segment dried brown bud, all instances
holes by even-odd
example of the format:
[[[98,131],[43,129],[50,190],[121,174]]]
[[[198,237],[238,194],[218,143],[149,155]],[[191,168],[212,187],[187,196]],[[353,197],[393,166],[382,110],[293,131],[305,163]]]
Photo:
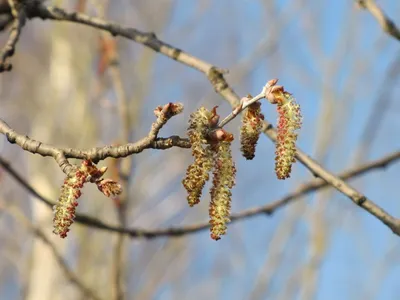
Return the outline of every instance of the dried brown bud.
[[[233,135],[222,128],[218,128],[214,130],[212,130],[209,134],[210,139],[212,142],[221,141],[226,141],[230,142],[234,140],[234,139]]]
[[[171,103],[166,104],[163,106],[159,106],[154,109],[154,113],[157,118],[161,118],[166,120],[182,112],[184,107],[182,103],[173,103],[169,102]]]
[[[211,112],[211,115],[209,121],[209,127],[214,127],[218,125],[220,117],[217,113],[216,108],[217,110],[218,106],[214,106]]]
[[[98,181],[97,180],[96,184],[98,188],[104,195],[108,197],[112,196],[116,196],[122,193],[122,186],[118,183],[115,181],[111,179],[102,179]]]

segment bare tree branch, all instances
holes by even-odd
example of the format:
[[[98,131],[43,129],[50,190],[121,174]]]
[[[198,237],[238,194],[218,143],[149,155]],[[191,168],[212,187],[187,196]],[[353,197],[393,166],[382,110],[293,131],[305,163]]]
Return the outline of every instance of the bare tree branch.
[[[362,8],[368,10],[378,22],[384,32],[391,36],[399,41],[400,41],[400,31],[398,27],[396,25],[383,11],[376,3],[374,0],[356,0],[357,4]]]
[[[11,8],[11,12],[14,19],[8,40],[3,48],[0,53],[0,72],[9,71],[12,69],[12,65],[6,62],[8,58],[13,56],[15,52],[16,45],[19,39],[23,26],[25,25],[26,19],[25,9],[23,5],[16,0],[8,0],[9,7]]]
[[[108,55],[108,67],[113,85],[114,90],[116,94],[118,111],[121,122],[120,138],[123,143],[128,143],[133,126],[132,127],[131,112],[126,93],[123,85],[123,81],[118,62],[119,60],[118,53],[115,46],[112,51],[108,50],[104,55]],[[121,300],[125,298],[124,277],[125,264],[124,261],[124,250],[127,239],[125,235],[119,234],[116,239],[113,251],[111,278],[112,284],[111,295],[112,293],[112,299]],[[133,157],[131,156],[122,161],[120,165],[120,173],[125,175],[118,180],[121,183],[123,192],[118,199],[118,203],[115,207],[118,216],[119,226],[126,227],[127,221],[127,213],[129,194],[129,180],[132,174],[132,163]],[[102,41],[104,45],[112,43],[116,43],[114,39],[108,32],[102,31],[101,34]],[[97,9],[100,17],[104,17],[106,8],[109,4],[108,1],[103,1],[103,3],[98,5]]]
[[[191,148],[188,139],[184,139],[177,136],[173,136],[166,138],[158,138],[158,133],[172,115],[168,115],[168,111],[165,111],[166,115],[160,115],[152,125],[151,129],[147,136],[136,142],[118,146],[110,146],[98,147],[90,149],[61,148],[40,142],[18,133],[10,127],[7,123],[0,119],[0,133],[4,134],[9,142],[19,145],[22,149],[35,154],[39,154],[43,156],[50,156],[54,158],[64,173],[68,174],[73,168],[66,159],[68,158],[91,159],[94,163],[109,157],[116,158],[126,157],[135,153],[139,153],[146,149],[167,149],[176,146],[184,148]],[[165,106],[171,108],[174,104],[170,103]]]
[[[149,239],[166,236],[170,236],[174,237],[189,234],[208,229],[210,224],[207,222],[181,227],[170,228],[155,230],[149,230],[134,228],[124,228],[107,224],[95,218],[81,214],[76,214],[75,222],[98,229],[126,234],[132,238],[142,238]],[[262,206],[245,210],[239,213],[231,215],[231,221],[233,222],[261,214],[272,215],[278,209],[312,192],[325,188],[330,187],[329,183],[317,178],[302,185],[295,191],[278,200]],[[384,168],[400,159],[400,151],[389,154],[382,158],[351,169],[340,174],[337,176],[343,180],[358,177],[375,169]],[[41,195],[15,170],[0,156],[0,165],[25,189],[31,194],[52,208],[55,203]]]

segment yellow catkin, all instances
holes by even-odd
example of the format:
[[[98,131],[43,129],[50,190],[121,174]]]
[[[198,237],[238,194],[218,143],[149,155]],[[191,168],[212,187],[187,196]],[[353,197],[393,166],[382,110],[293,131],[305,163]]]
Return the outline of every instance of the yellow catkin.
[[[235,183],[236,168],[231,153],[230,142],[222,141],[215,146],[214,160],[213,183],[210,192],[211,196],[211,200],[209,209],[211,238],[218,241],[226,232],[227,228],[227,224],[229,221],[231,202],[231,190]]]
[[[212,168],[212,153],[208,144],[207,146],[207,137],[210,119],[212,118],[212,113],[203,107],[202,107],[190,115],[188,133],[191,144],[191,148],[194,161],[187,169],[185,178],[181,181],[188,193],[187,199],[188,203],[191,207],[199,203],[204,185],[209,179],[209,174]]]

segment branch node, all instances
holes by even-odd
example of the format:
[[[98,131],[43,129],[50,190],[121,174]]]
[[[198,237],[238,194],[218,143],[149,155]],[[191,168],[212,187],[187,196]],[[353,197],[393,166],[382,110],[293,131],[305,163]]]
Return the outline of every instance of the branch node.
[[[211,67],[208,72],[207,75],[207,76],[209,80],[213,86],[216,92],[219,93],[228,87],[228,85],[226,81],[223,76],[223,72],[219,68],[215,67]]]
[[[7,139],[11,144],[15,144],[16,142],[16,136],[11,133],[12,132],[8,132],[5,134]]]
[[[357,205],[362,206],[367,200],[368,199],[364,196],[358,196],[356,200]]]

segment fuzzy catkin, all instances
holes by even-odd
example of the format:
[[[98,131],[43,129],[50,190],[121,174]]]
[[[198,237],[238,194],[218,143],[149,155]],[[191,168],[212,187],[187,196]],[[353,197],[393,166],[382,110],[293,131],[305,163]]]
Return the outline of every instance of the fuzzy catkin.
[[[251,160],[255,157],[256,146],[263,126],[264,115],[261,112],[261,103],[255,102],[248,107],[242,114],[242,125],[240,129],[240,136],[241,150],[242,154],[246,159]]]
[[[209,174],[212,168],[212,154],[208,147],[196,153],[195,161],[187,168],[186,176],[182,182],[184,186],[188,193],[187,199],[189,206],[193,206],[199,203],[205,183],[209,180]]]
[[[277,104],[278,119],[277,134],[275,166],[276,175],[278,179],[286,179],[290,176],[292,165],[295,161],[297,133],[296,130],[300,129],[302,120],[302,118],[299,105],[295,101],[293,97],[285,91],[280,98],[280,100]]]
[[[63,238],[67,237],[67,233],[69,232],[70,228],[74,221],[76,208],[78,205],[77,199],[82,195],[81,190],[83,188],[84,184],[88,182],[95,183],[100,191],[105,195],[109,197],[112,196],[116,196],[122,193],[122,188],[120,184],[110,179],[104,179],[102,178],[108,167],[103,167],[99,169],[89,160],[84,160],[80,166],[75,169],[74,173],[65,179],[61,189],[60,197],[59,197],[58,202],[53,208],[54,213],[53,224],[54,229],[53,232]]]
[[[76,208],[78,205],[77,199],[82,195],[80,189],[82,188],[86,181],[87,176],[81,170],[77,170],[73,176],[66,178],[62,187],[59,199],[57,205],[53,207],[54,213],[53,224],[54,228],[53,233],[58,234],[62,239],[66,237],[70,227],[74,221]]]
[[[232,145],[227,141],[221,141],[215,146],[214,161],[214,166],[212,187],[210,191],[211,199],[209,209],[211,238],[218,241],[226,232],[227,228],[227,224],[230,220],[231,196],[232,195],[231,190],[235,184],[235,178],[236,170],[232,155],[230,146]]]
[[[191,143],[191,148],[194,161],[187,169],[185,178],[181,181],[188,193],[187,199],[189,206],[193,206],[199,203],[205,183],[209,180],[209,174],[212,168],[212,153],[209,145],[207,145],[208,140],[209,123],[213,116],[212,113],[203,107],[202,107],[190,115],[188,131],[188,135]]]

